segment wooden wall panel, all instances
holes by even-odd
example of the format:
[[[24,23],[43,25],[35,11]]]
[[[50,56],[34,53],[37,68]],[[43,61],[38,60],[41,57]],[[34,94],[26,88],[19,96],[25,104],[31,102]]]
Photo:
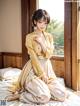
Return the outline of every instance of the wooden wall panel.
[[[53,69],[55,73],[58,77],[63,77],[64,78],[65,69],[64,66],[64,58],[62,57],[52,57],[51,60],[52,63]]]
[[[0,68],[6,68],[6,67],[16,67],[16,68],[19,68],[22,69],[22,54],[19,53],[6,53],[5,51],[4,53],[0,53],[0,62],[1,64],[0,64]],[[52,65],[55,72],[55,73],[58,77],[63,77],[64,78],[64,73],[65,73],[65,70],[64,70],[64,58],[63,57],[55,57],[54,56],[51,58]],[[2,67],[3,64],[3,67]],[[2,58],[2,57],[4,57]],[[3,60],[2,60],[3,59]]]
[[[9,67],[13,67],[20,68],[21,70],[22,66],[22,54],[18,53],[2,53],[3,55],[3,68]]]

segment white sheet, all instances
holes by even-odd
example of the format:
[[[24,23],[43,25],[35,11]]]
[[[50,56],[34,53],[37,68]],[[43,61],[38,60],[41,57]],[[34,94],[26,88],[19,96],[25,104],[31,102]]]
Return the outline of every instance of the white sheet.
[[[80,97],[75,94],[74,94],[72,90],[68,89],[67,91],[68,95],[68,97],[64,102],[54,101],[50,101],[46,104],[41,104],[39,105],[35,104],[37,105],[33,104],[29,104],[21,103],[20,101],[16,101],[8,102],[6,100],[6,106],[80,106]],[[9,79],[4,80],[6,79],[2,80],[4,81],[0,81],[0,103],[1,101],[1,100],[5,100],[5,97],[12,94],[11,93],[11,92],[8,91],[8,87],[11,86],[12,82],[12,81],[13,80]],[[59,81],[64,84],[64,83],[63,79],[59,78]],[[16,69],[15,72],[17,72]]]
[[[74,94],[71,90],[67,90],[67,91],[69,95],[67,99],[63,102],[54,101],[50,101],[46,104],[44,105],[40,105],[30,104],[32,105],[28,104],[25,104],[18,101],[6,102],[6,106],[80,106],[80,97]],[[11,94],[8,90],[9,85],[10,87],[11,81],[9,80],[5,81],[0,81],[0,100],[4,100],[6,96],[10,95]]]

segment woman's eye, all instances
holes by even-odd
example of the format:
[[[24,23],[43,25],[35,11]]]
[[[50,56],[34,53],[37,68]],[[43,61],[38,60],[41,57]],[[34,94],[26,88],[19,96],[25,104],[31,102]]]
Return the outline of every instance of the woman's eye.
[[[40,20],[39,23],[42,23]]]

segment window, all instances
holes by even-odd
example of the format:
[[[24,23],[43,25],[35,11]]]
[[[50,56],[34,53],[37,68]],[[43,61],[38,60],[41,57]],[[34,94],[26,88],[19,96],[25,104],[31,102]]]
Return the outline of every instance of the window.
[[[51,21],[47,28],[47,32],[51,33],[53,35],[54,41],[54,49],[55,47],[53,55],[65,56],[64,55],[64,0],[53,0],[52,2],[49,0],[39,0],[38,4],[38,8],[45,9],[47,12],[48,10],[49,15],[50,13]]]

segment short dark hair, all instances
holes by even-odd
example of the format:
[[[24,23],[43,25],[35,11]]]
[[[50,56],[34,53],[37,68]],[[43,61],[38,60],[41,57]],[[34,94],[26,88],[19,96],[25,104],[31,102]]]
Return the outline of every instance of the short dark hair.
[[[50,17],[46,10],[40,9],[39,9],[35,11],[32,16],[32,22],[34,26],[36,26],[34,22],[35,21],[37,21],[41,19],[42,18],[45,20],[47,20],[47,25],[50,21]]]

